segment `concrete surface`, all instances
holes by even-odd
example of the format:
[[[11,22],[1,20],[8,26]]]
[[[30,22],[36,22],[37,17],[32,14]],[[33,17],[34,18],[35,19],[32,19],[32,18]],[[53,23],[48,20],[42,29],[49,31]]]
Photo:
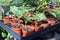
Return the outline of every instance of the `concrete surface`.
[[[54,38],[48,39],[46,40],[60,40],[60,34],[56,33],[55,34]]]

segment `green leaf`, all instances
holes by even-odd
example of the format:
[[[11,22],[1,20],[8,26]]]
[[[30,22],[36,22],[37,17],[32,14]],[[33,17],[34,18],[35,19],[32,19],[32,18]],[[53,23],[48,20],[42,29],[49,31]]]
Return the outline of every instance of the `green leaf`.
[[[9,11],[4,15],[8,15],[6,16],[10,15],[9,12],[11,11]]]
[[[55,17],[58,16],[54,13],[50,13]]]
[[[31,19],[33,17],[25,17],[26,22],[27,21]]]
[[[32,15],[32,17],[36,20],[40,19],[36,17],[38,17],[37,14],[36,15]]]
[[[26,25],[28,21],[31,20],[32,17],[24,17],[25,19],[25,23]]]
[[[23,3],[23,0],[13,0],[13,2],[22,3]]]
[[[0,2],[11,2],[13,0],[0,0]]]
[[[51,13],[52,15],[60,21],[60,10],[58,9],[54,9]]]
[[[8,32],[7,38],[12,38],[13,36],[9,33]]]
[[[32,16],[34,19],[39,20],[44,20],[46,17],[44,13],[39,13],[37,14]]]
[[[38,15],[40,20],[44,20],[46,17],[44,13],[39,13]]]
[[[23,10],[19,10],[18,7],[14,6],[11,6],[10,9],[10,11],[14,13],[18,18],[21,18],[23,15]]]
[[[1,34],[3,38],[7,36],[7,34],[3,32]]]
[[[0,3],[4,6],[5,6],[9,5],[12,0],[0,0]]]
[[[11,2],[13,0],[4,0],[7,2]]]

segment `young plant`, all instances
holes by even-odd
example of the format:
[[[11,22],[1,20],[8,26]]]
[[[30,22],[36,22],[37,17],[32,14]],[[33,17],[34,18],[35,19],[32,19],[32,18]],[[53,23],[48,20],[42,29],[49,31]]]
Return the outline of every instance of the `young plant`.
[[[47,4],[46,0],[38,0],[39,4],[39,7],[38,5],[37,10],[42,9],[42,10],[47,9],[47,7],[46,9]]]
[[[4,29],[0,27],[0,35],[3,39],[7,37],[7,33]]]
[[[33,14],[30,16],[25,17],[25,23],[26,23],[30,20],[44,20],[46,17],[44,13],[35,13],[37,14]],[[37,17],[38,17],[38,18],[37,19]]]
[[[9,5],[12,0],[0,0],[0,3],[4,6],[5,6]]]
[[[53,10],[52,10],[51,14],[60,21],[60,10],[59,12],[60,9],[58,8]]]
[[[35,15],[33,15],[33,19],[34,18],[38,20],[44,20],[46,17],[44,13],[38,13]],[[38,17],[38,18],[37,19],[37,17]]]

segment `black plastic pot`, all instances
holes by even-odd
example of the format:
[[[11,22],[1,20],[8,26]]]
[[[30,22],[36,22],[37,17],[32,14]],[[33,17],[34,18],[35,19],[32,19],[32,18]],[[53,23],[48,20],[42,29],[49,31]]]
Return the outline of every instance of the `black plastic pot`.
[[[53,32],[49,32],[41,36],[41,37],[45,39],[49,39],[54,37],[55,32],[51,31]]]
[[[31,40],[47,40],[45,39],[40,37],[36,37]]]
[[[56,32],[56,33],[60,34],[60,27],[59,27],[55,30]]]
[[[60,25],[58,21],[55,25],[52,26],[50,26],[46,28],[38,31],[36,32],[33,32],[32,34],[28,35],[26,37],[24,37],[15,33],[13,30],[2,22],[2,21],[0,21],[0,26],[3,27],[6,31],[13,35],[13,36],[16,37],[18,40],[30,40],[37,37],[41,37],[44,38],[45,37],[47,39],[54,37],[54,33],[55,31],[54,30],[56,30],[58,28],[58,25]],[[54,31],[54,32],[53,32]],[[17,37],[18,36],[18,37]]]
[[[53,32],[49,32],[45,34],[40,37],[36,37],[31,40],[46,40],[54,37],[55,32],[51,31]]]
[[[58,27],[55,31],[56,33],[60,34],[60,21]]]

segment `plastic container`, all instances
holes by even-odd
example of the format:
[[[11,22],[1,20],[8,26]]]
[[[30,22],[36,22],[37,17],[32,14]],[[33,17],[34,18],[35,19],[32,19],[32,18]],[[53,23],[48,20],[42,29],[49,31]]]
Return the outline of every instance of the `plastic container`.
[[[18,35],[22,34],[21,30],[22,31],[20,28],[16,28],[12,27],[12,30],[18,34],[20,34]]]
[[[21,36],[26,37],[27,35],[31,35],[29,34],[33,33],[33,29],[29,28],[31,27],[25,26],[26,27],[22,28],[22,31],[23,35]]]
[[[35,31],[36,32],[42,29],[42,27],[34,27]]]
[[[11,34],[16,38],[19,40],[30,40],[34,38],[43,36],[47,34],[48,32],[50,35],[50,32],[56,30],[60,24],[58,21],[55,25],[53,25],[48,27],[44,29],[42,29],[36,32],[34,32],[26,36],[22,36],[16,33],[9,27],[2,22],[0,20],[0,26],[4,28],[5,30]]]
[[[9,19],[8,16],[4,16],[4,20],[3,18],[4,24],[8,24],[9,23]]]

